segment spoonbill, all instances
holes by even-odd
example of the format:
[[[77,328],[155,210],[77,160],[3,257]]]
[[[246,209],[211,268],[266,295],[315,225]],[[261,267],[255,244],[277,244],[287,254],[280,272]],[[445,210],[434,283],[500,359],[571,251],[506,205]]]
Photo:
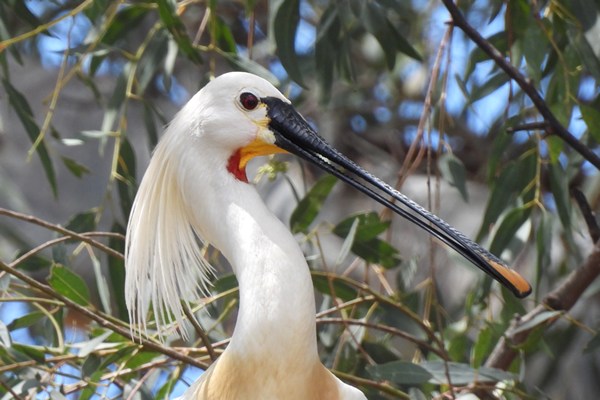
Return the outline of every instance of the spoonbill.
[[[203,243],[213,245],[228,260],[239,283],[239,312],[230,343],[221,355],[184,394],[184,400],[298,399],[347,400],[366,398],[361,391],[339,380],[320,362],[317,346],[314,293],[309,269],[299,245],[286,226],[269,211],[246,175],[246,164],[254,157],[278,153],[292,153],[319,166],[425,230],[455,250],[520,297],[526,296],[531,289],[527,281],[497,258],[440,219],[360,167],[326,143],[293,107],[288,99],[266,80],[248,73],[232,72],[215,78],[190,99],[169,125],[155,150],[138,190],[128,223],[126,245],[126,298],[131,324],[137,324],[147,334],[146,312],[152,306],[159,331],[174,322],[184,327],[182,302],[194,301],[207,292],[212,270],[200,251]]]

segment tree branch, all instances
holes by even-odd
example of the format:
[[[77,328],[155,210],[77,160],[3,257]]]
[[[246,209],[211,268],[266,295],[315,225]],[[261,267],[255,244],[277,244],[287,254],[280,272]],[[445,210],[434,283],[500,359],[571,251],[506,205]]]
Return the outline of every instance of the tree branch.
[[[541,95],[533,85],[530,80],[520,73],[520,71],[507,60],[501,52],[497,49],[466,21],[465,17],[456,5],[453,0],[441,0],[451,15],[453,24],[459,28],[483,51],[506,73],[510,78],[516,82],[523,91],[531,100],[539,112],[547,123],[546,130],[547,134],[553,134],[559,137],[571,147],[599,170],[600,170],[600,157],[593,152],[586,146],[582,143],[561,124],[552,112]]]
[[[500,339],[484,366],[507,370],[517,354],[517,348],[526,341],[532,332],[543,324],[545,328],[554,323],[558,318],[548,319],[539,324],[531,323],[532,320],[544,312],[551,310],[560,311],[569,311],[587,288],[600,274],[600,242],[597,242],[592,252],[587,258],[582,266],[572,272],[562,284],[546,296],[538,306],[522,317],[514,319],[506,334]]]
[[[63,302],[67,308],[78,312],[90,319],[96,322],[101,326],[110,330],[127,338],[131,337],[130,330],[116,324],[105,317],[98,312],[78,304],[54,290],[53,288],[38,281],[18,270],[9,266],[0,260],[0,270],[4,271],[14,276],[34,288],[53,298],[57,299]],[[183,362],[187,364],[195,366],[199,368],[206,369],[207,365],[193,358],[155,342],[142,337],[137,338],[142,346]]]

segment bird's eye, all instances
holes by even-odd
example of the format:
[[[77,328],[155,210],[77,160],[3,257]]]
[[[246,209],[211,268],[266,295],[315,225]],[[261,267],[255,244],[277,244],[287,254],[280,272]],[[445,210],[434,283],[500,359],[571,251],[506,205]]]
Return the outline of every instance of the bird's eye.
[[[259,103],[259,99],[253,94],[248,92],[245,92],[240,95],[240,102],[243,107],[247,110],[253,110],[257,107]]]

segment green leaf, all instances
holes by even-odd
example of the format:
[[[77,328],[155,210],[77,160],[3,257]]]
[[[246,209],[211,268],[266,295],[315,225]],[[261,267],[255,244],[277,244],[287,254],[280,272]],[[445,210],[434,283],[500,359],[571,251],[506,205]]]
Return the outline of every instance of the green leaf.
[[[550,47],[547,36],[541,28],[539,24],[531,24],[527,26],[526,31],[522,40],[524,56],[527,64],[527,69],[528,75],[536,85],[539,85],[541,78],[541,74],[542,68]],[[550,32],[552,27],[548,27]],[[543,24],[543,20],[539,22]]]
[[[596,142],[600,142],[600,111],[596,108],[585,105],[581,105],[579,106],[582,117],[588,128],[589,135],[593,137]]]
[[[477,65],[482,62],[487,61],[491,58],[479,47],[475,46],[469,57],[468,64],[465,73],[464,81],[467,81]],[[502,54],[506,54],[508,48],[507,39],[507,35],[505,31],[501,31],[486,38],[487,41],[491,44]]]
[[[472,354],[472,365],[476,367],[480,367],[488,354],[494,339],[493,331],[491,326],[485,326],[479,333],[476,341],[473,347]]]
[[[337,180],[333,175],[325,175],[319,179],[303,199],[297,205],[290,218],[290,226],[293,233],[308,233],[308,228],[315,219],[319,212],[325,200],[331,191]]]
[[[226,52],[235,54],[237,51],[237,45],[234,37],[228,25],[219,17],[215,19],[216,27],[215,31],[217,43],[219,44],[220,49]]]
[[[565,313],[562,311],[544,311],[534,316],[532,319],[531,319],[524,323],[519,325],[513,332],[516,334],[521,332],[528,331],[535,328],[546,324],[547,321],[553,321]]]
[[[91,172],[88,168],[72,159],[63,156],[61,158],[64,164],[71,173],[78,178],[80,178],[85,174],[87,174]]]
[[[75,215],[67,224],[65,228],[72,231],[79,233],[90,232],[96,230],[96,213],[93,209],[89,211],[83,212]]]
[[[52,263],[50,259],[37,255],[33,255],[20,262],[15,268],[31,272],[39,271],[51,267]],[[15,260],[20,257],[24,254],[28,252],[28,250],[20,250],[13,259]]]
[[[89,290],[84,280],[77,274],[61,265],[56,264],[52,268],[50,277],[48,278],[48,282],[52,288],[62,295],[66,297],[80,305],[85,306],[89,304],[90,300]]]
[[[549,164],[549,177],[550,189],[553,195],[560,220],[564,228],[569,232],[571,228],[571,213],[569,187],[569,178],[566,172],[562,167],[560,163]]]
[[[29,359],[32,359],[43,365],[45,364],[45,351],[40,347],[36,347],[14,342],[12,345],[12,349],[13,349],[24,355]]]
[[[35,121],[32,110],[26,98],[15,88],[11,84],[7,79],[3,79],[2,82],[11,105],[16,113],[31,141],[35,143],[40,133],[40,129]],[[45,140],[42,140],[35,149],[40,159],[42,166],[55,198],[59,197],[58,196],[56,176],[52,162],[49,155]]]
[[[79,343],[81,346],[77,354],[79,358],[85,358],[97,349],[99,345],[103,344],[106,339],[112,334],[112,331],[107,331],[102,334],[87,341]]]
[[[355,288],[340,280],[333,279],[321,272],[317,272],[313,271],[311,275],[314,287],[318,291],[323,294],[337,297],[344,301],[348,301],[356,298],[358,294]]]
[[[370,365],[366,367],[368,373],[376,380],[388,380],[399,385],[417,385],[426,383],[434,376],[424,368],[416,364],[404,361],[395,361],[389,363],[377,365]]]
[[[369,212],[367,213],[357,214],[349,217],[336,225],[334,232],[339,236],[346,237],[355,221],[357,219],[359,224],[355,236],[357,241],[366,241],[377,238],[378,235],[386,231],[390,225],[390,221],[382,221],[377,213],[373,212]]]
[[[422,363],[419,365],[432,375],[431,383],[440,384],[448,384],[447,371],[452,384],[461,386],[475,384],[479,382],[499,382],[509,380],[515,380],[516,378],[514,374],[501,370],[493,368],[483,367],[476,369],[471,368],[469,365],[454,362],[431,361]]]
[[[117,168],[117,172],[120,178],[117,181],[117,186],[121,210],[125,219],[128,220],[129,216],[135,197],[137,191],[136,176],[136,162],[135,153],[128,139],[123,139],[120,147]]]
[[[498,71],[498,72],[488,77],[482,85],[473,88],[470,95],[469,100],[472,104],[477,101],[498,91],[501,87],[509,81],[508,75],[502,71]]]
[[[40,311],[34,311],[21,317],[16,318],[9,323],[6,327],[11,331],[23,328],[28,327],[40,321],[40,319],[45,318],[45,314]]]
[[[128,321],[128,312],[126,307],[124,291],[125,273],[124,260],[116,257],[108,257],[108,271],[109,279],[112,295],[118,309],[118,315],[123,321]],[[108,243],[109,247],[124,254],[125,244],[123,240],[111,237]],[[125,234],[125,230],[118,222],[114,222],[111,228],[111,232]]]
[[[445,153],[438,159],[438,168],[439,168],[443,179],[447,181],[449,184],[457,189],[465,202],[468,202],[468,193],[466,183],[466,170],[462,161],[450,153]]]
[[[278,0],[270,2],[270,12],[274,38],[277,48],[277,53],[282,64],[286,70],[290,78],[301,86],[306,88],[299,66],[299,61],[295,49],[295,43],[297,27],[300,19],[299,8],[300,0]]]
[[[233,274],[229,274],[218,278],[213,284],[214,292],[218,293],[222,293],[229,290],[233,289],[239,286],[236,276]]]
[[[141,4],[123,4],[115,16],[110,22],[101,38],[101,43],[111,46],[119,40],[126,41],[128,33],[133,31],[140,26],[139,25],[150,9],[149,7]]]
[[[336,56],[338,53],[340,45],[340,31],[341,27],[340,20],[335,4],[330,4],[321,17],[317,29],[317,37],[315,45],[315,60],[317,77],[322,91],[321,96],[322,100],[328,100],[331,94],[331,89],[333,82],[334,67],[336,62]]]
[[[528,186],[535,176],[537,159],[532,151],[528,156],[508,164],[497,177],[493,178],[493,184],[489,199],[484,216],[481,229],[477,237],[477,241],[481,241],[492,225],[496,223],[502,213],[515,205],[514,200]],[[533,193],[523,193],[526,198]],[[529,201],[528,197],[524,202]]]
[[[163,64],[162,63],[168,48],[169,36],[167,30],[159,30],[148,43],[142,56],[138,63],[137,72],[137,91],[140,95],[145,92],[148,85],[160,71]]]
[[[490,246],[490,251],[494,254],[501,254],[514,238],[517,231],[527,220],[531,211],[531,207],[518,207],[509,211],[503,218]]]
[[[155,148],[158,142],[158,133],[154,119],[154,112],[153,108],[151,104],[147,102],[143,102],[143,114],[144,126],[145,126],[149,141],[149,145],[151,149]]]
[[[185,26],[179,17],[176,12],[176,2],[173,0],[155,0],[158,5],[160,18],[163,23],[177,43],[180,51],[191,61],[196,64],[202,64],[202,59],[199,52],[193,45],[186,31]]]
[[[341,238],[346,238],[355,220],[358,219],[359,224],[356,230],[355,236],[352,247],[352,252],[363,259],[368,262],[377,264],[389,269],[397,266],[401,261],[398,250],[386,242],[375,237],[380,233],[386,230],[389,226],[389,222],[381,222],[376,213],[370,213],[351,217],[344,220],[334,227],[333,232]]]

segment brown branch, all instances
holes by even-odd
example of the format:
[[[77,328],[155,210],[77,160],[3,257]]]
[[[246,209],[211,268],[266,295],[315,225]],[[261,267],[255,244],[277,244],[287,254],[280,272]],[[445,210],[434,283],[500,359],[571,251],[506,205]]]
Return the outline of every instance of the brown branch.
[[[550,126],[546,121],[541,121],[543,122],[536,122],[526,123],[506,128],[507,133],[511,134],[519,131],[532,130],[543,130],[547,131],[548,130]]]
[[[510,78],[516,82],[523,91],[531,100],[538,111],[547,123],[546,132],[558,136],[577,152],[598,169],[600,170],[600,157],[582,143],[561,124],[552,112],[541,95],[528,78],[527,78],[514,66],[505,58],[503,54],[488,41],[474,28],[467,22],[463,14],[456,5],[453,0],[441,0],[451,15],[453,24],[459,28],[483,51],[506,73]]]
[[[205,331],[194,316],[187,302],[182,302],[182,307],[185,314],[194,328],[196,332],[201,339],[204,345],[211,360],[214,362],[218,357],[215,352],[213,348],[210,340],[207,333]]]
[[[18,270],[9,266],[0,260],[0,270],[4,271],[14,276],[27,284],[51,297],[62,301],[66,307],[78,312],[97,323],[101,326],[114,332],[126,338],[131,338],[130,330],[116,324],[98,312],[78,304],[54,290],[53,288],[38,281]],[[199,368],[206,369],[207,365],[193,358],[158,343],[142,337],[137,338],[143,347],[160,353],[185,363]]]
[[[594,243],[598,242],[600,239],[600,227],[599,227],[594,214],[584,194],[577,188],[573,187],[570,191],[572,196],[578,205],[584,219],[588,228],[588,231]]]
[[[89,237],[70,230],[63,227],[29,215],[6,209],[0,207],[0,215],[4,215],[16,219],[25,221],[45,228],[88,244],[116,258],[122,259],[125,257],[121,253]]]
[[[500,340],[487,360],[485,366],[499,369],[507,370],[517,354],[519,345],[523,344],[534,330],[542,325],[546,328],[555,322],[558,318],[553,318],[546,320],[540,324],[525,325],[544,312],[553,310],[558,311],[569,311],[587,288],[600,274],[600,242],[597,242],[592,252],[581,266],[572,272],[561,285],[547,295],[538,306],[522,317],[514,319],[506,333]]]

